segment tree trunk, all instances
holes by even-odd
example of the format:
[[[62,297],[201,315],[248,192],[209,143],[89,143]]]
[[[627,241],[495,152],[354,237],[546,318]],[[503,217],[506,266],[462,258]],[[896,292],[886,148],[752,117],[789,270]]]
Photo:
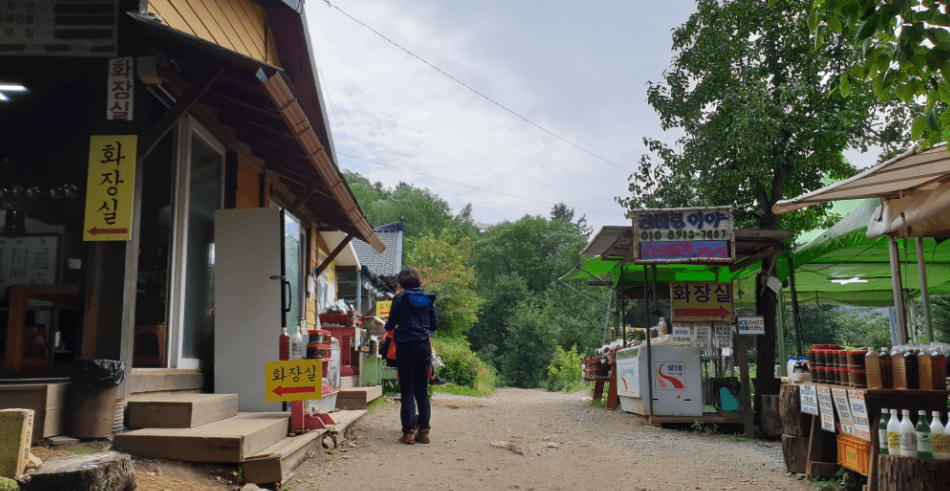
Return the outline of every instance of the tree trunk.
[[[878,491],[902,491],[914,489],[921,490],[931,490],[946,489],[947,483],[950,483],[950,461],[921,460],[913,457],[905,457],[893,455],[880,455],[878,463]]]
[[[130,491],[136,488],[134,470],[130,455],[112,451],[100,453],[64,456],[51,458],[44,462],[37,472],[29,476],[29,480],[23,483],[24,491],[59,489],[77,491]]]
[[[787,472],[798,473],[804,474],[807,469],[808,447],[809,442],[807,437],[801,437],[785,434],[783,434],[781,440],[784,458]]]
[[[776,313],[777,297],[774,291],[766,286],[763,288],[768,279],[768,265],[770,261],[767,259],[763,261],[763,272],[758,276],[756,296],[756,309],[759,314],[764,317],[765,335],[756,336],[756,366],[754,410],[758,418],[762,410],[762,396],[778,394],[778,388],[775,382],[774,371],[776,356],[775,352],[777,327],[776,322]]]
[[[782,384],[779,397],[779,409],[782,421],[784,434],[800,437],[807,437],[810,430],[810,420],[809,415],[801,412],[800,394],[798,385],[790,384]]]

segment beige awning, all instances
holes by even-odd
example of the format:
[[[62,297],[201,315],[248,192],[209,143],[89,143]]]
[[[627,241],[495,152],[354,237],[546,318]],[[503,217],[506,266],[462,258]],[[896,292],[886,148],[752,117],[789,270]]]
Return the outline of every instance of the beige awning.
[[[898,157],[870,168],[854,177],[792,199],[778,202],[772,208],[773,213],[780,214],[806,207],[813,204],[838,200],[877,198],[888,200],[902,197],[913,193],[914,191],[944,180],[950,176],[950,156],[945,145],[937,146],[927,151],[919,152],[916,144],[913,149]]]

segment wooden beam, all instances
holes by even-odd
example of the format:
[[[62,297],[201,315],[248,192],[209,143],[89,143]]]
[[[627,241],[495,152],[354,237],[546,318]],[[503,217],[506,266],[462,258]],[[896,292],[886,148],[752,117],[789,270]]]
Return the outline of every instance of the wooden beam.
[[[764,259],[778,255],[783,249],[783,245],[779,243],[745,258],[729,266],[730,273],[738,271],[746,267],[756,263]]]
[[[354,238],[354,234],[348,234],[332,252],[328,256],[317,268],[314,276],[319,277],[322,273],[329,265],[342,251],[350,242]]]
[[[224,72],[224,67],[219,67],[218,69],[190,86],[186,91],[147,132],[138,145],[138,161],[146,158],[163,138],[174,128],[180,118],[186,114],[193,107]]]
[[[776,240],[791,238],[794,234],[794,232],[790,230],[779,230],[757,229],[734,229],[734,234],[737,240],[740,238],[766,238]]]
[[[300,194],[297,198],[288,208],[288,209],[292,214],[296,214],[297,212],[316,191],[316,188],[311,187],[309,191],[304,194]]]

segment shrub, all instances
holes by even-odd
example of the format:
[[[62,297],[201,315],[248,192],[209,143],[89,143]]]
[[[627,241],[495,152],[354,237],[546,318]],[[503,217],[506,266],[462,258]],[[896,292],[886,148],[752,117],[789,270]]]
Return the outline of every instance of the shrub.
[[[485,395],[494,392],[495,373],[492,367],[482,362],[477,355],[471,351],[468,341],[463,337],[441,337],[433,340],[433,347],[441,358],[446,367],[438,371],[439,376],[460,387],[466,387],[474,391],[469,394]],[[441,386],[433,388],[440,392],[454,392],[451,390],[441,390]]]
[[[572,347],[570,351],[566,351],[558,345],[555,349],[554,358],[548,366],[548,377],[546,383],[546,388],[551,391],[575,392],[583,389],[583,361],[580,355],[577,353],[576,346]]]

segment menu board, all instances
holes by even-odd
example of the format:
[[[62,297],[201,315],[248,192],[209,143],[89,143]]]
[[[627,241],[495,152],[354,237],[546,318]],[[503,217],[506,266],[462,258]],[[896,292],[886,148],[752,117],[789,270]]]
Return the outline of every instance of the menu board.
[[[714,327],[715,331],[715,347],[719,348],[728,347],[732,347],[732,325],[717,325]]]
[[[850,405],[848,398],[848,393],[847,389],[839,388],[832,388],[832,398],[836,409],[837,409],[842,428],[842,432],[850,435],[854,435],[853,422]]]
[[[13,285],[42,284],[56,284],[57,275],[59,235],[24,235],[0,237],[0,297],[4,296],[8,286]]]
[[[818,397],[818,404],[820,412],[822,429],[831,432],[835,433],[834,416],[834,406],[831,394],[830,387],[826,386],[816,386],[816,389]]]
[[[810,384],[802,384],[800,387],[801,412],[817,416],[820,415],[818,405],[817,395],[815,386]]]
[[[854,431],[853,435],[866,441],[871,441],[871,426],[870,417],[865,400],[865,392],[861,390],[848,390],[849,402],[851,407],[851,411]]]
[[[692,330],[689,323],[673,322],[672,325],[672,335],[671,340],[674,347],[683,347],[688,348],[693,346],[693,339]]]

